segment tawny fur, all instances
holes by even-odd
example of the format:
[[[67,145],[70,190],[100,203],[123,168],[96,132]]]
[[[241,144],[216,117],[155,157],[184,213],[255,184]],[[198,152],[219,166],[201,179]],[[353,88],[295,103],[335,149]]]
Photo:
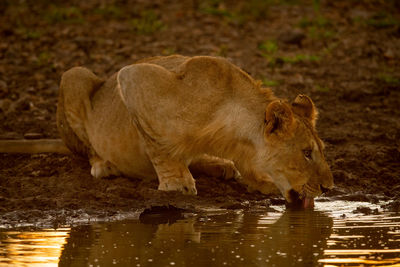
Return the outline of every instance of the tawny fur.
[[[188,168],[190,164],[199,164],[207,169],[207,162],[215,162],[216,157],[230,160],[222,163],[231,168],[237,168],[241,175],[241,181],[255,190],[269,193],[278,189],[287,199],[291,188],[305,196],[314,197],[320,193],[320,185],[330,189],[333,185],[332,176],[323,155],[323,146],[315,131],[316,110],[311,100],[305,96],[298,96],[292,105],[276,98],[269,89],[263,88],[247,74],[223,58],[170,56],[145,59],[124,68],[104,82],[87,69],[74,68],[64,73],[61,82],[57,121],[61,136],[68,147],[73,151],[88,156],[92,165],[92,174],[97,177],[122,174],[135,177],[148,178],[159,177],[159,190],[177,190],[187,194],[196,194],[195,182]],[[312,151],[312,158],[305,158],[304,150]]]

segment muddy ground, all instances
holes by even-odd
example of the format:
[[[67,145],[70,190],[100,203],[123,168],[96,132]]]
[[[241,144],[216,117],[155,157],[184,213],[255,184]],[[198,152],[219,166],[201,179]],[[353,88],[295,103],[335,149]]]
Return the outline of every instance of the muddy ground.
[[[88,67],[100,76],[107,77],[124,66],[148,56],[177,54],[190,55],[212,55],[226,57],[272,89],[276,95],[293,100],[298,93],[308,94],[319,108],[318,132],[326,144],[326,157],[331,166],[337,188],[332,194],[361,192],[395,199],[400,197],[400,7],[396,0],[332,1],[261,0],[243,1],[213,0],[201,1],[138,0],[134,1],[110,0],[69,1],[68,6],[62,1],[19,1],[8,0],[0,2],[0,139],[47,138],[58,138],[55,119],[58,88],[61,74],[71,67],[81,65]],[[258,193],[248,193],[245,188],[233,181],[227,181],[214,177],[197,177],[198,197],[184,197],[175,193],[158,192],[156,182],[148,182],[120,177],[100,180],[90,177],[90,166],[86,161],[68,156],[51,154],[25,155],[0,154],[0,214],[5,218],[15,216],[15,211],[22,211],[26,218],[19,214],[21,220],[43,216],[43,211],[56,210],[72,211],[82,209],[92,213],[101,212],[108,214],[168,203],[182,207],[213,206],[233,208],[253,206],[268,207],[271,201],[281,201]],[[362,194],[355,194],[356,198],[369,198]]]

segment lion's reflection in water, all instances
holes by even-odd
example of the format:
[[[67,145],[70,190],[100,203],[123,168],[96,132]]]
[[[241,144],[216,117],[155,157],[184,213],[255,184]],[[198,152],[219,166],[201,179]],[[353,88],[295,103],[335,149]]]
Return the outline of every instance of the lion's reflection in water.
[[[323,213],[316,211],[294,211],[288,210],[283,213],[234,212],[233,211],[204,216],[200,215],[177,218],[176,222],[168,221],[161,222],[156,220],[157,224],[147,220],[143,223],[136,221],[100,224],[73,228],[60,260],[60,265],[108,266],[113,264],[135,266],[205,266],[209,265],[216,266],[287,266],[291,265],[302,266],[316,265],[326,246],[326,240],[330,236],[333,223],[332,219]]]

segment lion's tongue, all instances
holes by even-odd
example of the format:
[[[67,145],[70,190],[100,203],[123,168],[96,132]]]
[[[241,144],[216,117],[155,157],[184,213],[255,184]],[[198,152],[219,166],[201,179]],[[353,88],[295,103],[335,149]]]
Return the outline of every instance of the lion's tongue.
[[[306,197],[302,200],[303,204],[302,202],[303,206],[303,208],[313,208],[314,206],[314,198]]]

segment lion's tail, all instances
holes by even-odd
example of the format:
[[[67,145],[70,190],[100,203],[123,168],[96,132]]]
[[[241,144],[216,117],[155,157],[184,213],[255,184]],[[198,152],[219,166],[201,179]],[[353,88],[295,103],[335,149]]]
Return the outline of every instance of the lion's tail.
[[[20,153],[24,154],[45,153],[71,154],[70,150],[66,147],[61,139],[40,139],[36,140],[0,140],[0,153]]]
[[[87,135],[84,123],[86,119],[87,115],[91,108],[91,103],[90,99],[97,89],[103,84],[103,80],[99,78],[88,69],[81,67],[76,67],[69,70],[63,74],[60,85],[57,112],[57,125],[60,136],[69,150],[82,156],[88,156],[90,152],[90,144]]]

